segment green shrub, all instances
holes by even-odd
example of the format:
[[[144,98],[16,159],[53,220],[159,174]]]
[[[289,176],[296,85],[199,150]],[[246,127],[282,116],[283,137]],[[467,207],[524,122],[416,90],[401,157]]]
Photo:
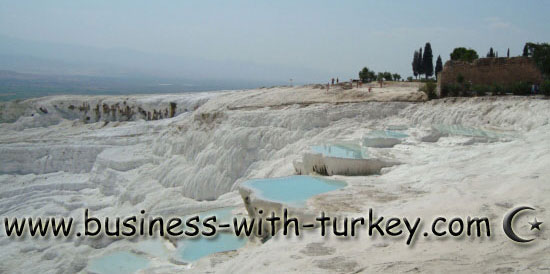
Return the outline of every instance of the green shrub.
[[[460,85],[456,84],[452,84],[451,86],[450,84],[449,96],[452,97],[457,97],[459,96],[462,89]]]
[[[447,84],[442,87],[440,96],[443,97],[455,97],[459,96],[462,89],[462,88],[460,85],[453,83],[449,84]]]
[[[435,82],[430,82],[426,82],[426,83],[418,89],[421,91],[423,91],[427,95],[429,100],[436,99],[437,97],[436,90],[437,86]]]
[[[504,95],[504,89],[501,85],[494,83],[496,84],[491,85],[490,87],[490,91],[492,94],[493,95]]]
[[[465,97],[469,97],[473,96],[472,88],[472,84],[469,82],[465,82],[464,84],[463,82],[462,88],[460,94],[460,96]]]
[[[462,84],[465,80],[464,76],[461,74],[460,73],[457,77],[457,79],[456,79],[459,84]]]
[[[440,96],[441,98],[446,97],[448,96],[449,90],[449,85],[443,85],[441,88],[440,92]]]
[[[550,80],[546,80],[541,84],[540,89],[541,93],[547,96],[550,96]]]
[[[531,91],[531,84],[528,84],[530,83],[520,81],[513,84],[510,87],[511,90],[514,95],[529,95]]]
[[[472,88],[473,93],[477,96],[484,96],[490,91],[490,87],[486,85],[473,85]]]

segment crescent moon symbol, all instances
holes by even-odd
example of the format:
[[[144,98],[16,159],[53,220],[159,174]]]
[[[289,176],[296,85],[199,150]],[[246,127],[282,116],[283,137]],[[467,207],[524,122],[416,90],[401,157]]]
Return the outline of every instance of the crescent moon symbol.
[[[505,215],[504,219],[503,220],[503,229],[506,235],[511,239],[517,242],[525,243],[533,240],[535,239],[524,239],[515,234],[512,228],[513,218],[514,220],[515,215],[524,210],[534,210],[533,208],[525,206],[521,206],[521,207],[516,208]]]

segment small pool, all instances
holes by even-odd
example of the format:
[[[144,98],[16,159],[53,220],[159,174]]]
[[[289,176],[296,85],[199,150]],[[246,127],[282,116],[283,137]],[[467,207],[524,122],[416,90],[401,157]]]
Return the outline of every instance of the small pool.
[[[294,206],[300,207],[304,207],[307,200],[313,196],[345,187],[347,183],[340,181],[311,176],[291,176],[287,177],[249,180],[243,185],[256,191],[259,196],[268,200],[284,203]]]
[[[149,260],[146,258],[136,254],[126,251],[121,251],[108,254],[103,256],[92,260],[89,265],[88,269],[92,272],[101,274],[114,273],[133,273],[141,269],[146,268],[149,264]]]
[[[356,159],[364,159],[369,157],[366,150],[358,145],[339,145],[327,144],[325,145],[311,146],[312,151],[323,154],[324,156],[341,158]]]
[[[190,262],[194,261],[211,254],[227,251],[236,250],[242,247],[246,244],[246,237],[236,237],[233,233],[221,232],[223,233],[218,233],[214,236],[209,238],[202,236],[190,239],[181,240],[178,244],[181,245],[177,250],[180,258],[185,261]]]
[[[247,241],[247,237],[238,237],[231,233],[219,231],[215,236],[211,237],[198,236],[193,238],[185,238],[179,241],[177,251],[178,257],[187,262],[191,262],[214,253],[236,250],[244,246]],[[232,224],[233,215],[230,212],[234,209],[230,207],[223,208],[202,212],[197,214],[202,222],[203,219],[212,216],[216,216],[218,225],[220,222]]]
[[[400,139],[408,137],[408,134],[405,134],[405,133],[393,130],[374,130],[369,132],[367,137],[376,138],[395,138]]]

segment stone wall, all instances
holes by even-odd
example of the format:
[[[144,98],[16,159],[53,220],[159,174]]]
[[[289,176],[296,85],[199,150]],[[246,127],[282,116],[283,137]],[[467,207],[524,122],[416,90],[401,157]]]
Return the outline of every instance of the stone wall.
[[[497,84],[505,86],[521,81],[539,84],[542,82],[542,75],[540,71],[536,66],[532,59],[524,57],[505,58],[484,58],[478,59],[471,63],[460,61],[447,61],[444,66],[438,78],[438,92],[442,86],[449,84],[457,83],[457,79],[460,74],[464,77],[465,82],[471,82],[472,84],[487,85]]]

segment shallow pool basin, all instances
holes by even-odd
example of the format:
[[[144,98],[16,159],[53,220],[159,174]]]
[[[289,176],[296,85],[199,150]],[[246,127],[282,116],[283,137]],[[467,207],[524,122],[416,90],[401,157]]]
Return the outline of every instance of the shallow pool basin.
[[[260,197],[270,201],[283,203],[298,207],[304,207],[307,200],[313,196],[345,187],[346,183],[341,181],[326,179],[321,177],[311,176],[290,176],[286,177],[276,178],[259,179],[251,180],[244,183],[243,186],[250,188]]]
[[[331,157],[353,159],[365,159],[369,157],[366,150],[358,145],[346,144],[327,144],[321,145],[311,146],[312,151],[323,155],[327,157]]]
[[[236,250],[245,245],[247,241],[247,237],[236,237],[233,233],[223,232],[218,232],[215,236],[207,237],[201,235],[191,238],[185,238],[179,241],[178,240],[177,257],[186,262],[192,262],[201,258],[215,253]],[[232,224],[233,215],[230,212],[234,209],[231,207],[224,207],[226,208],[215,209],[198,213],[199,217],[201,221],[206,218],[212,216],[217,216],[217,223],[228,223]]]
[[[149,264],[149,260],[142,256],[126,251],[117,251],[92,260],[89,264],[88,270],[94,273],[102,274],[121,273],[133,273],[141,269],[146,268]]]

